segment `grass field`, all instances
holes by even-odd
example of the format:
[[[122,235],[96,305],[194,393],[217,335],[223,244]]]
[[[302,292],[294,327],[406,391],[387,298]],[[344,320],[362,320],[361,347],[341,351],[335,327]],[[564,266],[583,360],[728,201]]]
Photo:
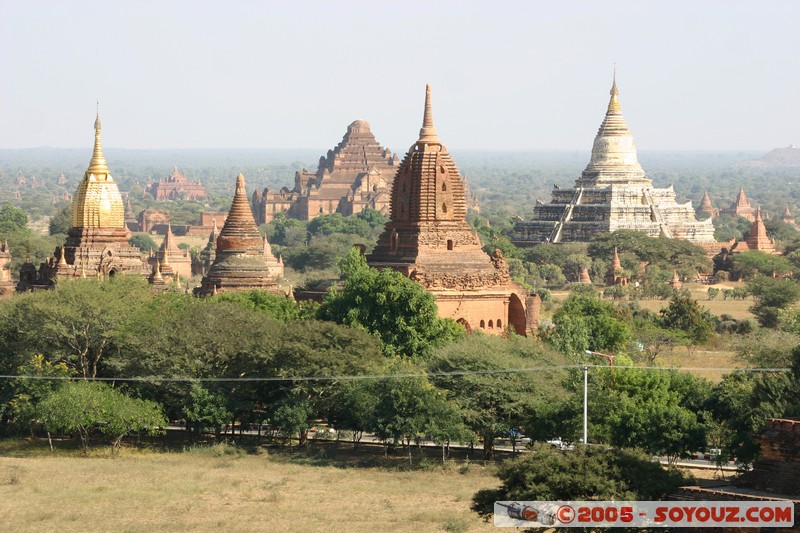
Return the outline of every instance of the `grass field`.
[[[245,454],[220,446],[179,453],[161,453],[124,450],[116,457],[102,450],[88,457],[64,453],[31,455],[27,450],[24,457],[8,457],[9,451],[0,450],[0,531],[119,532],[158,531],[181,532],[204,531],[256,532],[275,531],[299,532],[320,531],[371,532],[375,531],[456,532],[489,531],[495,529],[469,510],[471,496],[479,489],[498,485],[490,469],[476,464],[408,470],[400,464],[357,468],[346,460],[316,460],[283,452],[275,454]]]

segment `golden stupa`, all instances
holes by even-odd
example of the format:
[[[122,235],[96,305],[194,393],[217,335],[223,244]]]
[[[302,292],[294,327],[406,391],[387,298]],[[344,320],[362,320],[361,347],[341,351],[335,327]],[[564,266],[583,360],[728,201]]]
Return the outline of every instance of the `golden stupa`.
[[[150,267],[142,259],[140,250],[129,244],[130,233],[124,223],[124,205],[118,186],[111,176],[103,152],[101,137],[101,125],[98,113],[95,123],[95,139],[92,159],[76,192],[73,203],[72,222],[64,245],[56,248],[54,255],[37,268],[34,264],[27,262],[22,265],[17,291],[52,288],[58,280],[92,276],[100,278],[123,274],[135,274],[146,278],[150,273]]]
[[[101,126],[99,111],[94,124],[95,132],[95,138],[93,156],[82,180],[78,187],[73,204],[72,226],[78,228],[125,228],[124,215],[124,204],[117,185],[110,173],[104,156],[101,138]]]

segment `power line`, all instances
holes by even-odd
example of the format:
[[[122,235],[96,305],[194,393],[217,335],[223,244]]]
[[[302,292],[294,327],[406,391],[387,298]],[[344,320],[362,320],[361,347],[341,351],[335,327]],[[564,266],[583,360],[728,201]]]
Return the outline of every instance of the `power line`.
[[[155,376],[147,377],[103,377],[91,378],[95,381],[122,382],[191,382],[282,382],[305,381],[343,381],[391,379],[480,375],[511,374],[571,369],[596,368],[610,370],[610,367],[602,365],[562,365],[501,369],[479,370],[462,370],[416,373],[347,375],[331,376],[300,376],[238,377],[222,378],[216,377],[204,378]],[[636,366],[615,366],[614,369],[624,369],[654,371],[735,371],[750,373],[789,372],[791,368],[746,368],[724,367],[658,367]],[[0,379],[9,380],[13,379],[59,381],[79,380],[83,378],[71,376],[4,375],[0,375]]]

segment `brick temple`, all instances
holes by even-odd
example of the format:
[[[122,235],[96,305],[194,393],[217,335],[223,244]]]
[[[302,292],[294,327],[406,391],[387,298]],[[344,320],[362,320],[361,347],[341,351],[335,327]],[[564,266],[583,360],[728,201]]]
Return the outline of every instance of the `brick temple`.
[[[542,243],[581,242],[590,241],[597,233],[628,229],[646,233],[650,236],[684,239],[697,243],[714,241],[712,220],[697,221],[691,203],[677,204],[675,193],[671,185],[665,188],[655,188],[638,161],[637,151],[633,137],[622,115],[617,85],[614,79],[606,115],[595,138],[589,163],[573,188],[554,188],[551,202],[535,206],[533,219],[516,223],[511,241],[518,246],[529,246]]]
[[[364,120],[356,120],[349,125],[341,142],[320,159],[316,173],[305,170],[296,172],[294,189],[283,188],[277,193],[266,188],[262,191],[253,191],[252,204],[257,224],[269,223],[277,213],[284,212],[292,218],[309,221],[320,215],[335,213],[346,215],[356,214],[367,208],[387,213],[389,204],[392,181],[397,169],[397,156],[379,144],[372,132],[369,123]]]
[[[188,179],[186,175],[175,166],[172,173],[159,181],[153,181],[147,187],[147,192],[153,196],[156,200],[195,200],[208,197],[207,191],[200,181],[193,181]]]
[[[730,205],[730,206],[720,211],[720,215],[740,216],[752,222],[755,222],[755,217],[756,209],[750,204],[742,185],[735,200]]]
[[[508,265],[499,249],[491,256],[483,251],[478,236],[466,221],[467,203],[463,179],[447,149],[439,138],[433,122],[430,87],[426,91],[424,118],[418,141],[411,147],[400,165],[393,184],[390,207],[390,218],[373,252],[367,257],[368,265],[379,268],[391,268],[420,283],[435,296],[440,317],[455,319],[470,331],[479,329],[492,334],[501,334],[508,330],[524,335],[529,327],[526,310],[528,297],[525,290],[510,280]]]
[[[12,258],[9,246],[7,240],[0,244],[0,297],[10,296],[15,290],[11,273],[11,264]]]

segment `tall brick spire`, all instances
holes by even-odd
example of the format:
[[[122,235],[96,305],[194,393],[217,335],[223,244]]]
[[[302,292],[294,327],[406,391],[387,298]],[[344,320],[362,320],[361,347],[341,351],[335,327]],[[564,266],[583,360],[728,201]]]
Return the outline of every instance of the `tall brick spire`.
[[[248,199],[244,175],[238,174],[236,182],[236,189],[229,213],[224,225],[217,239],[215,260],[203,280],[201,286],[195,289],[195,294],[202,296],[212,295],[218,292],[252,290],[266,290],[272,292],[280,292],[276,282],[265,259],[264,250],[265,242],[258,231]]]

